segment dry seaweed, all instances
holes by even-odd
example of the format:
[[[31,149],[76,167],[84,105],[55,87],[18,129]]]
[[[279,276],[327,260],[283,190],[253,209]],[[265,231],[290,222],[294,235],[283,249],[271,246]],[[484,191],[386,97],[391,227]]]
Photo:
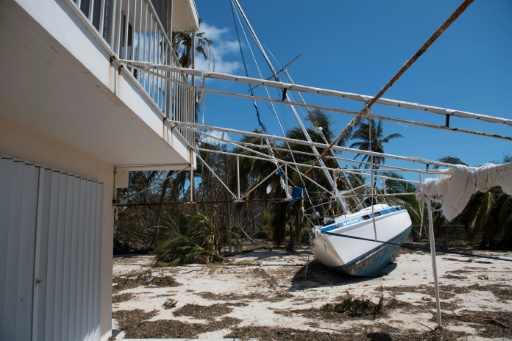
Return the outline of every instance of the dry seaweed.
[[[124,294],[113,295],[112,298],[112,303],[118,303],[128,301],[132,299],[136,295],[133,293],[122,293]]]
[[[139,325],[144,321],[150,319],[158,314],[158,310],[154,310],[149,312],[145,312],[144,310],[138,309],[133,310],[122,310],[116,311],[112,313],[112,317],[118,322],[119,327],[123,330],[127,330],[131,328],[134,328]]]
[[[234,309],[225,304],[214,304],[210,306],[205,306],[193,304],[187,304],[172,313],[176,316],[190,316],[199,319],[213,320],[215,317],[225,315],[231,312]]]
[[[123,275],[119,276],[113,277],[113,294],[125,290],[135,288],[140,286],[151,287],[171,287],[180,285],[172,276],[163,274],[160,276],[153,274],[151,270],[145,270],[141,271],[133,271]]]
[[[329,303],[324,305],[319,309],[322,311],[331,312],[348,316],[353,317],[361,317],[372,316],[373,320],[378,315],[382,314],[384,309],[383,306],[383,300],[382,296],[377,305],[368,299],[347,297],[338,303]]]
[[[227,329],[239,323],[239,319],[229,317],[225,317],[218,321],[213,321],[207,324],[182,322],[174,320],[167,320],[145,321],[125,330],[125,338],[165,338],[188,339],[197,338],[198,334],[220,330]]]

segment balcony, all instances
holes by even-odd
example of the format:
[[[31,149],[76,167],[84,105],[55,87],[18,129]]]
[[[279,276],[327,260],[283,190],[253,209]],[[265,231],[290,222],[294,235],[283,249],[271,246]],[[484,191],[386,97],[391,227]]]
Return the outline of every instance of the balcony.
[[[124,59],[176,66],[178,62],[168,34],[171,30],[196,30],[199,24],[194,0],[38,0],[5,0],[0,5],[0,43],[2,47],[0,62],[4,67],[3,83],[0,93],[0,118],[90,154],[117,166],[129,168],[167,169],[180,168],[193,162],[186,145],[193,143],[194,137],[191,133],[167,126],[166,119],[188,122],[195,121],[196,92],[189,86],[187,77],[178,73],[163,71],[148,73],[120,66],[115,60]]]

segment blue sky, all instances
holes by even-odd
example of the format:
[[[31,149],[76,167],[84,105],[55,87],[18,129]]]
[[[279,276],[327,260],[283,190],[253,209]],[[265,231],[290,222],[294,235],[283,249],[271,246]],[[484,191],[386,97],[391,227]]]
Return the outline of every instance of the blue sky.
[[[449,0],[412,1],[408,0],[370,1],[320,0],[246,0],[240,2],[260,39],[273,55],[276,68],[287,63],[298,55],[303,55],[288,68],[295,83],[374,96],[452,13],[463,1]],[[383,97],[431,105],[512,119],[512,0],[476,0]],[[512,154],[512,142],[464,134],[430,129],[384,121],[384,134],[399,133],[404,137],[394,140],[385,146],[387,153],[431,159],[435,160],[447,155],[457,156],[473,167],[491,161],[500,162],[506,154]],[[196,0],[199,15],[203,21],[202,30],[213,40],[216,63],[215,71],[244,75],[229,0]],[[255,111],[250,101],[208,94],[203,106],[204,121],[208,124],[251,131],[258,127]],[[372,108],[375,114],[397,116],[440,124],[444,124],[446,118],[434,114],[376,105]],[[452,126],[512,136],[512,127],[457,119],[451,119]],[[305,96],[308,103],[358,111],[363,107],[362,103],[323,97]],[[258,103],[271,134],[281,135],[276,120],[265,103]],[[207,87],[245,93],[248,87],[218,81],[207,81]],[[278,105],[277,110],[286,130],[296,125],[290,111]],[[337,129],[341,130],[353,116],[331,113]],[[244,51],[251,77],[260,77],[244,41]],[[258,52],[257,60],[265,78],[271,75]],[[199,62],[199,68],[208,68],[207,64]],[[281,95],[271,90],[272,97],[277,98]]]

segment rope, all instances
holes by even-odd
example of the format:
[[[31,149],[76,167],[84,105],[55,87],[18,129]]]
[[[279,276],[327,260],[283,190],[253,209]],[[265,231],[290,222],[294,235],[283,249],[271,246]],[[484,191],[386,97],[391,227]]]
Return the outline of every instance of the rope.
[[[240,53],[242,58],[242,62],[244,67],[245,74],[248,78],[249,76],[248,69],[243,51],[237,24],[236,21],[233,2],[231,1],[230,1],[233,20],[239,46]],[[261,118],[257,104],[255,100],[253,100],[253,105],[256,111],[257,119],[260,126],[262,130],[267,134],[267,130]],[[253,90],[249,83],[248,85],[251,96],[254,96]],[[251,52],[252,54],[252,49]]]
[[[235,13],[237,18],[249,49],[256,67],[258,71],[260,78],[264,78],[263,77],[261,70],[257,61],[254,53],[250,44],[246,33],[241,22],[241,20],[238,14],[234,9],[234,1],[230,1],[232,14],[240,50],[241,53],[245,71],[247,77],[249,77],[246,63],[243,52],[238,29],[235,18]],[[273,102],[270,102],[269,108],[270,108],[276,119],[283,135],[285,134],[284,129],[274,106]],[[258,121],[264,132],[267,133],[266,127],[264,125],[261,118],[255,99],[252,100],[256,109]],[[272,145],[268,139],[266,141],[270,148],[270,152],[272,157],[274,157],[274,153],[272,149]],[[280,179],[281,187],[286,190],[287,185],[282,178]],[[248,84],[251,97],[255,97],[253,92],[253,88]],[[271,98],[268,87],[264,86],[268,98]],[[264,102],[268,104],[268,100]]]
[[[309,109],[301,93],[297,91],[297,94],[302,104],[306,107],[306,111],[309,112]],[[291,76],[288,71],[284,68],[284,73],[288,79],[291,84],[295,84]],[[316,134],[320,135],[324,142],[327,144],[329,143],[326,138],[322,131],[321,130]],[[344,178],[345,178],[346,182],[353,191],[352,185],[345,173],[346,172],[342,172]],[[310,117],[303,114],[307,121],[309,121],[312,126],[315,127],[315,122],[310,121]],[[339,167],[339,160],[343,160],[336,158],[336,157],[335,152],[331,150],[332,155],[335,159]],[[362,204],[360,200],[357,200],[358,204],[357,207],[362,207]],[[333,177],[334,181],[334,185],[336,185],[336,178],[335,176]]]
[[[237,23],[236,25],[234,4],[233,1],[230,1],[232,14],[234,23],[243,63],[245,72],[247,77],[249,77],[246,63],[241,44],[240,37],[238,29]],[[260,78],[263,78],[261,71],[250,44],[249,43],[247,36],[240,19],[237,11],[236,13],[237,17],[241,28],[252,56],[255,64],[257,68]],[[276,118],[282,134],[285,135],[285,132],[274,105],[272,101],[269,107]],[[253,102],[257,113],[258,121],[264,132],[267,133],[266,129],[262,122],[258,108],[254,99]],[[301,173],[297,168],[293,168],[299,175],[299,176],[307,195],[307,191],[305,183],[302,178]],[[271,98],[268,87],[264,86],[268,98]],[[254,97],[253,89],[249,84],[249,90],[252,96]],[[293,162],[296,163],[295,156],[290,152]],[[273,71],[275,80],[279,80],[277,74]],[[290,151],[291,149],[287,141],[286,143]],[[256,39],[257,43],[259,41]]]

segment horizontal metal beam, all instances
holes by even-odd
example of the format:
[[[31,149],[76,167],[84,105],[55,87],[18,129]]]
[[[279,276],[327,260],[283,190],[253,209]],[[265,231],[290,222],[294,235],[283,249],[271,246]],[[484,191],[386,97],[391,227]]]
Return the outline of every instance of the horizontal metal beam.
[[[264,138],[270,141],[280,141],[290,143],[310,146],[314,146],[320,148],[326,148],[328,145],[324,143],[311,142],[272,135],[243,131],[229,128],[225,128],[194,123],[186,122],[168,121],[178,126],[213,130],[252,137]],[[446,163],[437,161],[414,157],[409,157],[383,153],[381,153],[345,147],[335,146],[331,149],[335,150],[376,156],[404,161],[419,163],[423,164],[444,167],[450,167],[454,165]],[[223,141],[230,144],[232,141],[220,138],[219,141]]]
[[[255,78],[246,77],[208,71],[190,69],[165,65],[132,61],[122,59],[117,62],[133,67],[136,67],[143,70],[155,69],[181,73],[198,77],[238,82],[266,86],[279,89],[286,90],[317,94],[327,96],[349,99],[366,103],[373,100],[373,96],[359,94],[327,89],[301,85]],[[464,118],[469,118],[488,122],[508,125],[512,127],[512,120],[503,118],[485,115],[464,111],[433,106],[423,104],[384,98],[379,98],[376,103],[384,105],[407,108],[408,109],[429,112],[445,116],[449,115]]]

